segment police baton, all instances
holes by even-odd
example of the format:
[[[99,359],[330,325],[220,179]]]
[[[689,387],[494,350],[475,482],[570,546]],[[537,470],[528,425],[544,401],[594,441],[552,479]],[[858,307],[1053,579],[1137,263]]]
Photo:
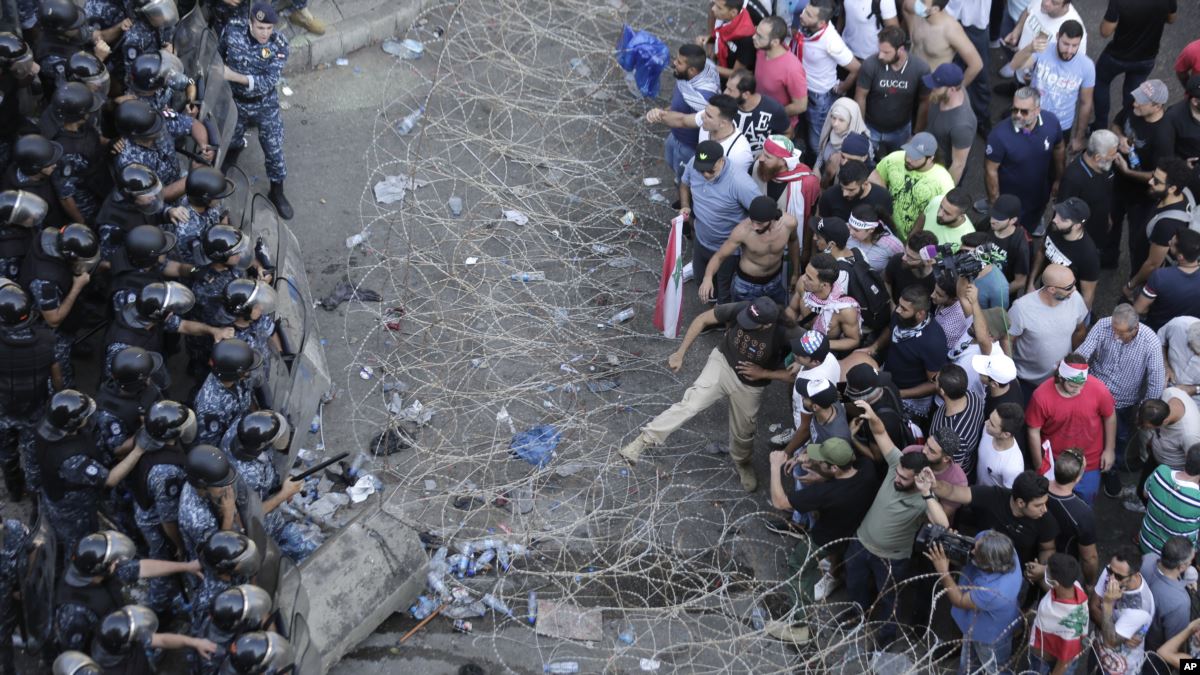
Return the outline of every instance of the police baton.
[[[290,480],[297,481],[302,481],[320,471],[349,456],[350,452],[344,452],[336,456],[318,464],[298,475],[290,478]]]

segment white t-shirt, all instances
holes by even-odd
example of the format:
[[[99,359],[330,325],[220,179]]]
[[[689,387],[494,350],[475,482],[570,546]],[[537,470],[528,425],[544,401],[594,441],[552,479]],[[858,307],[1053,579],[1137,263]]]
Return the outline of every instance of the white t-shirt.
[[[833,354],[829,353],[822,363],[813,368],[799,371],[796,376],[796,382],[811,379],[825,379],[836,386],[841,377],[841,370],[839,362]],[[801,414],[812,414],[802,406],[802,397],[793,390],[792,399],[794,426],[798,429],[802,421]]]
[[[946,7],[946,11],[960,22],[964,27],[973,27],[985,30],[989,25],[991,0],[950,0]]]
[[[1051,18],[1042,11],[1040,2],[1036,3],[1031,2],[1027,8],[1028,12],[1018,43],[1017,50],[1022,49],[1033,41],[1034,37],[1040,32],[1049,34],[1051,44],[1056,41],[1061,24],[1069,20],[1078,21],[1084,28],[1084,33],[1079,48],[1079,54],[1087,55],[1087,33],[1086,26],[1073,3],[1062,17]]]
[[[1099,647],[1102,668],[1106,675],[1139,675],[1145,658],[1144,640],[1134,647],[1127,647],[1124,641],[1138,634],[1145,636],[1155,612],[1154,598],[1147,582],[1143,579],[1138,589],[1124,592],[1114,605],[1113,616],[1116,632],[1122,640],[1116,648],[1107,647],[1101,639],[1096,642]],[[1094,590],[1097,595],[1103,596],[1109,576],[1106,568],[1101,574]]]
[[[881,24],[883,20],[893,19],[897,18],[897,9],[895,0],[881,0],[879,22],[873,17],[869,16],[872,10],[872,0],[844,0],[844,13],[845,21],[843,39],[855,57],[863,60],[878,53],[878,33],[882,28]]]
[[[1186,316],[1181,316],[1172,319],[1158,330],[1158,336],[1161,342],[1167,349],[1167,364],[1171,367],[1175,374],[1176,381],[1184,384],[1193,384],[1200,383],[1200,356],[1193,352],[1187,342],[1187,330],[1190,325],[1200,320],[1194,317]],[[1192,399],[1200,403],[1200,393]]]
[[[742,172],[749,173],[754,160],[754,155],[749,142],[745,135],[736,129],[736,120],[735,123],[735,132],[725,140],[717,142],[721,145],[728,163]],[[699,143],[709,139],[709,133],[703,126],[699,126]],[[704,112],[702,111],[695,114],[695,124],[701,125]]]
[[[1174,424],[1165,425],[1150,436],[1152,449],[1157,460],[1175,470],[1182,470],[1187,449],[1200,439],[1200,409],[1192,398],[1179,388],[1171,387],[1164,390],[1161,399],[1168,402],[1177,398],[1186,409],[1183,418]]]
[[[831,23],[822,30],[819,39],[806,39],[803,44],[802,61],[807,78],[808,91],[818,93],[827,93],[837,85],[837,67],[849,64],[855,56]]]
[[[1007,488],[1011,488],[1016,477],[1024,471],[1024,462],[1020,447],[1014,442],[1013,446],[1003,451],[995,449],[994,438],[984,430],[982,434],[978,449],[976,484],[982,486],[999,486]]]

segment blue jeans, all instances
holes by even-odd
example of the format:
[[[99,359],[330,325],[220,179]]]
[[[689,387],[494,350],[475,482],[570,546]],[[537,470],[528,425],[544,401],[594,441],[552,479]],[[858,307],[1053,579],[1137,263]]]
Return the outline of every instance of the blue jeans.
[[[1049,675],[1054,668],[1056,664],[1044,661],[1031,651],[1028,656],[1028,670],[1032,671],[1040,675]],[[1081,662],[1086,662],[1087,658],[1087,652],[1085,651],[1075,658],[1071,662],[1063,671],[1063,675],[1074,675],[1078,668]]]
[[[1098,469],[1085,471],[1082,478],[1073,491],[1080,496],[1089,506],[1093,505],[1096,495],[1099,491],[1100,487],[1100,477],[1101,473]]]
[[[832,106],[838,96],[834,91],[816,92],[810,90],[808,94],[808,106],[806,114],[808,121],[807,139],[809,150],[813,153],[814,157],[819,155],[821,151],[819,144],[822,128]]]
[[[714,294],[718,304],[730,303],[732,296],[731,291],[732,283],[739,261],[739,256],[727,256],[714,276]],[[693,273],[698,282],[702,282],[709,262],[716,252],[706,248],[694,240],[693,245]]]
[[[1093,130],[1107,128],[1110,108],[1110,92],[1112,81],[1124,73],[1122,87],[1122,105],[1131,111],[1132,99],[1132,91],[1142,84],[1152,73],[1155,63],[1154,59],[1142,61],[1125,61],[1112,57],[1107,47],[1096,60],[1094,99],[1095,122],[1091,125]]]
[[[962,674],[983,672],[992,675],[1007,675],[1012,671],[1008,666],[1011,658],[1012,646],[1012,634],[1007,635],[994,643],[988,643],[971,640],[964,640],[961,651],[958,673]]]
[[[876,130],[868,125],[869,139],[877,160],[898,149],[911,138],[912,123],[910,122],[898,130],[886,132]]]
[[[680,182],[686,165],[694,156],[696,147],[687,145],[679,141],[673,133],[668,133],[664,150],[665,160],[668,166],[674,172],[676,184]],[[703,270],[697,270],[697,274],[701,274]]]
[[[968,88],[968,99],[978,121],[978,129],[986,131],[991,127],[990,104],[991,90],[989,86],[990,54],[988,29],[968,26],[963,26],[967,36],[979,54],[982,60],[982,69]],[[965,70],[967,65],[957,56],[954,61]]]
[[[897,630],[894,614],[897,584],[905,580],[910,562],[908,558],[897,560],[879,558],[865,549],[857,539],[849,543],[845,556],[846,584],[850,590],[852,599],[862,611],[866,622],[872,606],[876,607],[885,624],[879,631],[878,642],[882,647],[894,640]],[[872,589],[878,589],[877,597],[872,593]]]
[[[782,266],[775,276],[769,281],[765,283],[756,283],[743,277],[740,270],[733,275],[731,290],[732,290],[732,302],[738,302],[744,300],[753,300],[762,296],[770,297],[781,307],[785,307],[788,303],[787,291],[785,286]]]

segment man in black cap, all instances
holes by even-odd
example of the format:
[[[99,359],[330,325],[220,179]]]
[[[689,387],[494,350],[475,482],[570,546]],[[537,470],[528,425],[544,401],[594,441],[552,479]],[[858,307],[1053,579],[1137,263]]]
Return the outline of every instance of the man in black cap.
[[[1075,275],[1081,296],[1090,311],[1100,276],[1100,256],[1098,247],[1087,233],[1084,226],[1090,215],[1090,209],[1085,202],[1077,197],[1070,197],[1054,205],[1054,216],[1048,225],[1043,247],[1035,252],[1030,279],[1027,283],[1026,293],[1035,291],[1033,280],[1038,279],[1047,264],[1054,263],[1070,268]]]
[[[782,366],[795,327],[780,321],[780,307],[770,298],[760,297],[752,301],[722,304],[697,316],[691,323],[681,345],[668,359],[668,365],[675,373],[681,369],[686,352],[699,335],[708,327],[724,324],[727,330],[721,344],[713,349],[702,372],[680,401],[649,422],[634,440],[618,451],[628,462],[635,463],[648,446],[662,444],[669,435],[693,417],[723,398],[729,399],[729,430],[730,454],[744,489],[752,493],[758,486],[751,462],[757,414],[764,387],[773,380],[791,382],[794,374]]]
[[[750,204],[748,217],[736,226],[724,243],[708,262],[699,290],[701,302],[711,302],[714,296],[714,278],[726,259],[740,251],[737,270],[732,280],[730,292],[734,303],[766,295],[781,306],[787,302],[787,291],[783,269],[783,253],[787,249],[794,269],[799,267],[799,249],[796,235],[797,223],[795,216],[782,212],[775,200],[765,196],[757,196]]]
[[[830,254],[838,264],[838,279],[835,286],[840,293],[849,295],[849,268],[853,265],[854,257],[854,251],[848,244],[850,237],[848,225],[844,219],[836,217],[826,217],[822,218],[810,219],[810,225],[813,231],[814,252],[824,252]]]
[[[1019,198],[1010,194],[1000,194],[990,208],[989,215],[992,240],[1007,254],[1002,267],[1004,273],[1009,282],[1010,297],[1014,299],[1024,291],[1029,275],[1030,253],[1027,232],[1019,222],[1021,207]]]
[[[694,218],[694,241],[692,261],[694,273],[699,276],[707,270],[710,260],[725,243],[737,225],[746,219],[751,203],[760,193],[753,179],[746,173],[734,169],[725,158],[722,146],[715,141],[707,140],[698,144],[694,158],[685,167],[680,185],[680,214],[687,219]],[[734,259],[727,257],[715,272],[717,302],[730,303],[732,279],[737,266]]]
[[[915,436],[911,431],[902,405],[899,391],[892,382],[890,373],[877,371],[869,363],[861,363],[849,369],[846,375],[846,385],[844,396],[848,404],[847,411],[858,417],[859,409],[853,402],[863,401],[869,404],[883,423],[889,437],[900,447],[907,447],[913,444]],[[872,448],[874,440],[868,428],[864,425],[851,437],[851,441],[861,453],[874,457],[881,457],[886,448]]]

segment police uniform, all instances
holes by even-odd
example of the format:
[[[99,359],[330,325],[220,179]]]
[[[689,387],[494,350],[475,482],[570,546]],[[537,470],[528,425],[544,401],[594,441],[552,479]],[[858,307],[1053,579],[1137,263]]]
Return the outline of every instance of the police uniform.
[[[84,4],[84,11],[90,24],[99,30],[110,28],[121,23],[127,16],[123,3],[112,0],[87,0]]]
[[[264,386],[268,383],[270,348],[270,339],[276,330],[276,322],[273,316],[264,313],[255,321],[244,327],[233,326],[235,330],[234,337],[244,340],[262,360],[262,364],[251,373],[249,380],[251,389]]]
[[[130,475],[130,483],[134,498],[136,523],[147,544],[149,559],[170,560],[182,555],[183,551],[175,552],[173,543],[168,539],[163,529],[164,524],[178,524],[180,492],[187,478],[183,468],[186,458],[183,449],[175,444],[144,453]],[[150,579],[146,605],[163,617],[172,607],[173,601],[180,596],[181,586],[173,576]]]
[[[207,493],[203,494],[190,484],[184,484],[180,493],[178,522],[181,535],[185,545],[187,560],[199,559],[202,545],[212,533],[219,530],[218,508],[208,500]],[[249,489],[239,476],[234,482],[236,508],[243,523],[248,519],[245,510],[249,503]],[[193,602],[193,612],[198,603]]]
[[[32,491],[37,489],[38,469],[34,451],[35,428],[49,397],[51,368],[55,360],[56,337],[53,331],[39,321],[19,329],[0,329],[0,442],[0,463],[6,473],[13,470],[19,456],[24,471],[26,483]]]
[[[96,229],[100,242],[100,254],[106,260],[112,260],[123,247],[125,234],[136,227],[148,224],[160,224],[165,218],[165,205],[160,212],[148,214],[139,209],[137,205],[120,193],[119,189],[113,189],[100,207],[96,217]]]
[[[107,151],[101,143],[98,130],[89,124],[83,124],[78,131],[59,129],[50,139],[63,146],[63,155],[51,178],[56,192],[61,199],[72,198],[86,223],[93,223],[106,192],[107,170]]]
[[[104,374],[106,378],[111,376],[112,361],[118,353],[127,347],[136,346],[163,356],[164,346],[164,332],[178,333],[182,320],[178,315],[171,315],[161,322],[154,322],[147,328],[140,328],[129,323],[122,311],[112,317],[105,339],[106,345]]]
[[[106,461],[115,461],[115,450],[127,441],[141,426],[141,418],[155,402],[163,399],[164,395],[161,389],[151,380],[141,391],[132,392],[124,391],[112,380],[108,378],[100,387],[95,398],[97,406],[97,427],[101,447],[105,454]]]
[[[252,391],[247,380],[239,380],[231,387],[227,387],[211,372],[207,377],[196,395],[193,407],[196,415],[198,428],[197,443],[214,445],[218,445],[227,430],[235,426],[239,418],[250,411]]]
[[[136,303],[138,295],[146,285],[167,280],[165,275],[166,261],[155,260],[151,266],[143,268],[136,267],[129,259],[127,254],[123,247],[116,252],[111,260],[111,269],[112,279],[110,289],[112,294],[111,301],[113,311],[119,313],[125,306]]]
[[[261,44],[249,34],[249,22],[235,21],[226,26],[222,36],[221,53],[227,68],[250,78],[250,86],[230,81],[238,116],[230,148],[238,149],[246,147],[245,131],[248,126],[255,125],[259,128],[259,139],[265,157],[266,173],[271,183],[282,183],[287,175],[283,152],[284,132],[276,87],[290,52],[288,39],[276,29],[266,44]]]
[[[233,425],[226,432],[219,446],[237,472],[240,480],[263,501],[280,490],[282,486],[282,481],[277,470],[265,452],[260,454],[253,460],[247,461],[236,456],[233,452],[234,445],[239,443],[237,436],[237,425]],[[297,563],[301,562],[315,551],[319,543],[307,540],[297,531],[293,531],[298,525],[286,518],[282,509],[275,509],[265,515],[264,526],[267,533],[279,546],[282,553]]]
[[[21,581],[24,576],[27,557],[27,545],[28,529],[19,520],[9,519],[2,522],[4,530],[3,546],[0,550],[0,675],[15,675],[14,656],[12,638],[19,620],[18,606],[15,595],[20,591]]]
[[[91,51],[94,45],[92,36],[93,32],[92,27],[85,22],[80,28],[77,35],[69,36],[46,29],[39,31],[34,50],[36,60],[40,68],[39,74],[45,91],[51,92],[56,88],[58,83],[66,81],[66,66],[71,55],[79,51]]]
[[[47,203],[47,211],[42,223],[42,227],[60,227],[67,224],[70,220],[61,206],[61,196],[54,181],[43,176],[26,176],[14,163],[5,172],[2,185],[4,189],[13,189],[27,191],[40,197]]]
[[[93,430],[86,428],[81,432],[67,436],[59,440],[49,440],[38,430],[35,434],[35,450],[39,471],[35,479],[39,481],[43,497],[42,510],[56,536],[63,559],[68,559],[81,538],[99,529],[98,509],[110,470],[102,463],[102,455]]]
[[[46,253],[39,240],[35,238],[22,264],[20,283],[27,290],[36,309],[43,312],[57,310],[66,299],[74,283],[74,274],[65,262]],[[54,331],[56,337],[55,356],[60,368],[65,387],[72,387],[74,383],[71,356],[74,328],[78,321],[78,307],[74,307],[71,313]]]
[[[241,270],[218,263],[211,263],[198,269],[193,273],[190,287],[197,302],[187,317],[191,320],[217,327],[224,327],[232,324],[232,317],[223,309],[222,296],[227,285],[233,280],[243,278],[244,274]],[[198,379],[203,378],[207,371],[207,363],[214,343],[212,339],[204,336],[189,336],[184,337],[184,343],[189,357],[189,372]]]
[[[175,26],[160,29],[153,27],[150,23],[140,16],[134,16],[132,22],[132,26],[124,34],[120,49],[120,55],[124,73],[131,72],[133,63],[140,55],[159,51],[165,44],[172,43],[174,39]]]
[[[115,165],[118,170],[134,163],[143,164],[152,170],[165,186],[184,178],[184,174],[176,158],[175,139],[190,135],[190,117],[182,117],[173,111],[161,111],[166,123],[162,132],[156,139],[153,146],[148,147],[141,145],[129,138],[125,138],[124,149],[116,156]],[[187,130],[180,134],[180,119],[187,120]]]
[[[188,213],[183,223],[169,222],[162,228],[173,233],[177,236],[177,245],[167,253],[169,259],[201,266],[208,263],[201,249],[201,236],[211,227],[221,222],[228,211],[222,207],[212,207],[201,213],[188,203],[186,196],[181,199],[180,205]],[[192,291],[196,294],[196,284],[192,283]]]
[[[58,649],[89,652],[94,630],[105,616],[125,605],[124,588],[137,582],[140,576],[140,564],[136,559],[117,564],[114,574],[97,584],[79,582],[75,576],[69,573],[60,581],[56,592],[54,616],[54,630]]]
[[[33,236],[36,229],[10,225],[0,225],[0,277],[14,280],[19,278],[21,266],[27,251],[33,244]]]
[[[200,624],[194,624],[193,633],[214,643],[217,647],[211,659],[204,660],[194,650],[188,654],[193,658],[193,665],[192,672],[196,675],[217,675],[229,648],[239,635],[227,632],[214,625],[210,617],[205,617]]]

